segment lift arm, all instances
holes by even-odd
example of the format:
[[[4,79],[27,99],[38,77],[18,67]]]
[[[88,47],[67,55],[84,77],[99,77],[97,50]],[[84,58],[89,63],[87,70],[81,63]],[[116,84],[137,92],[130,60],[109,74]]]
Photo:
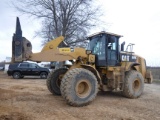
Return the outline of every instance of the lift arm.
[[[72,52],[70,48],[58,48],[59,44],[65,39],[63,38],[65,37],[61,36],[55,39],[50,41],[42,48],[41,52],[35,53],[32,52],[32,46],[31,42],[24,37],[22,37],[22,32],[20,22],[18,17],[17,16],[16,27],[16,31],[14,35],[13,34],[12,49],[12,62],[20,62],[28,60],[39,62],[45,61],[43,62],[57,61],[61,61],[77,59],[79,56],[83,57],[87,57],[86,50],[83,48],[75,48]]]

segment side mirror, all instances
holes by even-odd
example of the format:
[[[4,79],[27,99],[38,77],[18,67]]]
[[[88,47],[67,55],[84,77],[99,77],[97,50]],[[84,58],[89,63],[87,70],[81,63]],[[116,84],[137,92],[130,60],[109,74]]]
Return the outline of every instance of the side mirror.
[[[121,45],[121,51],[124,51],[125,40]]]

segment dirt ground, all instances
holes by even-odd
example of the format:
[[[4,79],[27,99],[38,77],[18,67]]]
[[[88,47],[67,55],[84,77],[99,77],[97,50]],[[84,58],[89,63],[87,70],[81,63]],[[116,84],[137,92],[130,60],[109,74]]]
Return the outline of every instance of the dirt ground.
[[[46,81],[38,78],[26,78],[18,80],[13,79],[0,71],[0,120],[160,120],[160,84],[146,84],[143,95],[137,99],[129,99],[122,97],[120,93],[116,93],[110,92],[105,93],[99,92],[96,98],[90,105],[83,107],[72,107],[66,104],[61,96],[53,96],[47,89],[46,85]]]

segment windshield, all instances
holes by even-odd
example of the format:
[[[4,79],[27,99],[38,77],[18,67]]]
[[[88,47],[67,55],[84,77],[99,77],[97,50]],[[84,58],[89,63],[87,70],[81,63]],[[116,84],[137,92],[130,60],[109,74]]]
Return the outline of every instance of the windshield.
[[[94,54],[98,55],[98,59],[100,60],[104,60],[105,58],[105,36],[97,36],[93,38],[88,45],[88,46],[87,50],[91,50],[93,54]]]
[[[93,38],[89,43],[87,49],[88,50],[94,51],[94,48],[99,38],[99,36],[97,36]]]

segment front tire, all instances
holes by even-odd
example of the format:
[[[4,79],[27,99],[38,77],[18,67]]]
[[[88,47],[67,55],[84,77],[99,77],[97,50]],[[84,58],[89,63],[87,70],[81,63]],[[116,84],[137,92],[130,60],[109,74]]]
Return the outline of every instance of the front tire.
[[[62,78],[67,71],[69,69],[65,68],[59,68],[61,69],[56,69],[56,70],[51,72],[48,77],[47,82],[47,87],[48,89],[52,94],[61,95],[60,86]]]
[[[136,98],[140,97],[143,92],[144,88],[144,79],[140,72],[133,70],[131,70],[127,72],[126,73],[124,84],[124,87],[123,92],[122,92],[125,97],[130,98]]]
[[[98,85],[97,80],[94,74],[88,70],[81,68],[75,68],[66,73],[62,80],[60,88],[62,95],[65,100],[69,105],[78,107],[87,105],[94,100],[97,94],[98,90]]]

